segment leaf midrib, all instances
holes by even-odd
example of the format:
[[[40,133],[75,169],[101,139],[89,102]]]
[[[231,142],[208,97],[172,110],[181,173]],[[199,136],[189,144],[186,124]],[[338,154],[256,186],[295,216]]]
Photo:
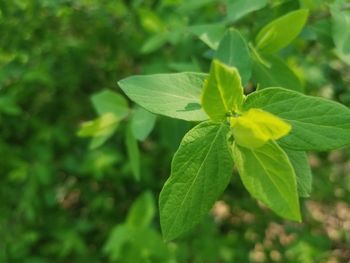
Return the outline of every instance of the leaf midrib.
[[[197,180],[201,170],[206,160],[210,154],[211,150],[213,147],[221,131],[221,130],[224,126],[222,123],[217,131],[213,140],[208,149],[208,151],[205,156],[199,168],[198,169],[196,174],[191,184],[182,201],[178,210],[180,211],[177,213],[176,214],[172,221],[172,222],[168,231],[168,233],[171,233],[171,229],[172,230],[179,215],[182,207],[186,200],[189,193],[190,191],[191,193],[192,188]]]
[[[293,212],[293,209],[290,204],[281,191],[276,185],[275,181],[272,179],[269,173],[263,164],[262,160],[260,160],[260,159],[256,154],[254,150],[252,150],[252,152],[255,157],[265,172],[268,176],[275,187],[280,194],[280,195],[286,202],[289,207]]]

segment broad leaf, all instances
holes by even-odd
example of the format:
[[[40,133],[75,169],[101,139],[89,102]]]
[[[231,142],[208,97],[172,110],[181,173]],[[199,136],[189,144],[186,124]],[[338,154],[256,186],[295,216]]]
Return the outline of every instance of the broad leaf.
[[[105,90],[96,94],[91,97],[92,103],[93,104],[96,111],[99,115],[102,115],[109,112],[114,114],[114,115],[120,119],[122,119],[128,115],[129,110],[127,102],[124,97],[117,93],[109,90]]]
[[[307,20],[308,14],[308,9],[301,9],[296,11],[291,12],[279,18],[274,20],[261,29],[258,34],[255,41],[258,49],[265,52],[269,53],[276,52],[283,48],[292,42],[296,38],[303,28]]]
[[[285,120],[292,125],[292,132],[287,136],[282,138],[279,142],[282,146],[296,150],[300,150],[304,151],[313,150],[324,151],[345,146],[350,144],[350,110],[345,106],[336,102],[317,97],[303,95],[303,94],[281,88],[268,88],[263,90],[250,94],[244,104],[242,109],[247,110],[251,108],[259,108],[272,113]]]
[[[250,109],[244,113],[240,116],[230,118],[230,123],[231,129],[235,139],[235,141],[238,145],[249,148],[256,148],[260,147],[268,141],[271,140],[276,140],[288,134],[291,129],[291,125],[270,113],[259,109]]]
[[[171,167],[171,175],[165,184],[160,195],[160,216],[163,235],[166,240],[170,240],[175,238],[194,227],[209,211],[213,204],[224,190],[229,182],[232,172],[233,164],[231,155],[227,140],[227,135],[229,131],[229,127],[224,124],[217,124],[210,122],[205,122],[200,124],[188,132],[183,139],[180,146],[173,159]]]
[[[126,130],[126,143],[127,151],[129,159],[129,163],[135,180],[139,181],[140,179],[140,154],[139,149],[136,138],[135,138],[133,134],[130,126],[128,126]]]
[[[182,119],[190,121],[200,121],[208,119],[208,117],[202,109],[199,101],[202,89],[203,83],[207,76],[206,74],[198,73],[175,73],[171,74],[159,74],[140,76],[133,76],[117,82],[129,98],[151,112],[162,115],[174,118]]]
[[[308,161],[307,155],[305,152],[301,151],[296,151],[288,149],[284,148],[286,149],[283,149],[287,154],[296,174],[298,193],[300,197],[309,197],[311,193],[312,187],[312,174]]]
[[[234,144],[233,149],[233,156],[243,183],[246,188],[254,198],[258,199],[273,210],[277,214],[288,219],[299,221],[301,220],[298,195],[297,190],[296,177],[292,166],[285,152],[274,141],[270,141],[260,148],[254,149],[250,149]]]
[[[248,14],[252,12],[260,9],[267,5],[268,1],[266,0],[248,0],[250,1],[244,0],[227,0],[227,21],[230,22],[234,22],[238,20]]]
[[[227,31],[220,43],[220,44],[215,54],[215,58],[219,60],[229,66],[237,68],[242,79],[243,86],[249,81],[251,76],[251,72],[252,68],[250,55],[249,50],[247,44],[245,40],[240,33],[236,30],[231,29]]]
[[[218,48],[220,41],[224,35],[225,31],[225,26],[222,24],[209,24],[205,25],[198,25],[189,27],[190,32],[194,34],[207,45],[212,49],[216,50]]]
[[[217,121],[221,121],[225,119],[228,113],[233,111],[235,112],[239,111],[243,101],[243,88],[241,85],[241,80],[238,72],[236,68],[230,67],[223,64],[217,60],[213,60],[212,65],[210,70],[210,74],[208,79],[204,86],[202,97],[202,104],[203,108],[212,120]]]
[[[294,73],[283,61],[283,60],[275,56],[269,55],[260,56],[264,61],[264,63],[257,59],[253,59],[253,78],[254,82],[258,84],[259,89],[270,87],[282,87],[288,89],[302,92],[303,88],[299,79]]]
[[[137,107],[133,113],[131,121],[131,127],[134,137],[139,140],[142,141],[147,137],[152,130],[155,124],[156,118],[156,116],[140,107]]]

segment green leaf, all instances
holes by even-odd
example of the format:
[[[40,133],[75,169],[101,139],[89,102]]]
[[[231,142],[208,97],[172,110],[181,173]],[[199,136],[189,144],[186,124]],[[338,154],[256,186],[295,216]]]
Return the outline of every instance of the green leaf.
[[[214,50],[218,48],[220,41],[224,35],[225,31],[225,26],[222,24],[208,24],[206,25],[197,25],[189,27],[190,32],[197,36],[200,40],[201,40],[209,47]]]
[[[232,111],[238,112],[242,104],[243,100],[243,88],[241,85],[241,80],[238,72],[236,68],[230,67],[223,64],[217,60],[213,60],[210,71],[210,74],[208,79],[204,86],[202,97],[202,105],[205,112],[209,115],[212,120],[217,121],[221,121],[226,119],[227,113],[230,113]]]
[[[129,110],[127,102],[124,97],[117,93],[109,90],[105,90],[96,94],[91,97],[92,103],[96,111],[99,115],[102,115],[106,113],[113,113],[117,118],[121,119],[125,118],[128,114]]]
[[[146,39],[144,43],[142,44],[141,49],[141,53],[146,54],[152,53],[153,52],[159,49],[167,42],[168,38],[168,33],[164,32],[159,32],[161,33],[155,34]]]
[[[299,202],[297,191],[296,177],[292,166],[285,152],[274,141],[270,141],[259,148],[251,149],[241,147],[236,144],[233,147],[233,156],[243,183],[246,188],[254,198],[258,199],[273,210],[277,214],[285,218],[298,221],[301,221]]]
[[[203,83],[207,76],[207,74],[197,73],[190,73],[186,72],[184,73],[162,74],[158,74],[142,76],[133,76],[117,82],[129,98],[146,109],[153,113],[163,115],[174,118],[182,119],[190,121],[200,121],[208,119],[208,117],[202,109],[199,101],[202,89]]]
[[[262,64],[261,61],[255,58],[253,61],[253,78],[254,82],[258,84],[260,89],[271,87],[280,87],[301,92],[304,90],[299,79],[289,67],[284,63],[282,59],[278,58],[277,56],[269,55],[263,55],[265,56],[259,55],[265,61]]]
[[[178,5],[178,10],[176,10],[180,13],[187,14],[187,13],[196,11],[206,5],[208,5],[217,2],[217,0],[187,0],[181,2],[181,5]]]
[[[299,34],[303,28],[307,20],[309,11],[306,9],[299,9],[301,10],[294,11],[274,20],[261,29],[258,34],[255,41],[258,49],[264,52],[270,53],[278,51],[286,46],[292,42]]]
[[[229,127],[224,124],[217,124],[210,122],[205,122],[198,125],[187,133],[183,139],[180,146],[173,159],[171,167],[171,175],[165,184],[160,195],[160,217],[163,235],[166,240],[171,240],[186,232],[195,226],[209,211],[213,204],[224,190],[229,182],[232,173],[233,163],[227,140],[227,135],[229,131]]]
[[[0,99],[0,113],[4,113],[10,115],[18,115],[22,113],[22,111],[20,107],[17,104],[14,97],[8,96],[1,96]]]
[[[286,152],[293,167],[296,174],[296,179],[297,183],[298,193],[300,197],[309,197],[311,193],[312,189],[312,174],[308,161],[307,155],[305,152],[301,151],[296,151],[284,148],[283,150]]]
[[[139,181],[140,179],[140,154],[138,145],[136,140],[131,130],[131,126],[128,126],[126,130],[126,144],[129,160],[130,166],[135,179],[135,180]]]
[[[83,123],[80,128],[77,134],[80,137],[93,137],[90,143],[90,149],[94,149],[100,146],[111,137],[117,128],[119,124],[119,121],[113,113],[105,113],[100,117],[94,120],[86,122]]]
[[[155,211],[156,211],[154,199],[152,193],[148,191],[147,191],[137,198],[137,199],[133,204],[128,213],[128,216],[126,221],[129,226],[135,228],[145,228],[149,226],[153,219],[155,215]]]
[[[284,147],[296,150],[307,151],[309,150],[324,151],[345,146],[350,144],[350,110],[345,106],[336,102],[316,97],[303,95],[303,94],[281,88],[268,88],[253,93],[248,96],[243,107],[244,111],[253,108],[260,108],[276,115],[283,119],[292,125],[292,130],[288,135],[279,140],[280,145]]]
[[[215,58],[219,60],[225,64],[229,66],[237,68],[242,79],[243,86],[247,83],[251,76],[252,67],[250,55],[249,50],[247,44],[245,40],[242,36],[237,30],[232,29],[227,31],[220,43],[218,48],[215,54]]]
[[[131,127],[134,137],[139,140],[142,141],[146,138],[153,129],[156,120],[156,116],[140,107],[137,107],[133,113],[131,120]]]
[[[130,231],[129,227],[125,224],[121,224],[113,228],[103,248],[103,253],[108,254],[110,259],[114,261],[120,258],[122,254],[123,248],[130,240]]]
[[[336,52],[343,61],[350,64],[350,10],[344,10],[343,7],[346,3],[346,1],[339,1],[331,5],[331,9],[332,21],[331,19],[332,27],[332,35],[334,43],[336,48]]]
[[[150,33],[155,33],[164,32],[166,31],[166,27],[161,19],[157,14],[157,12],[154,12],[145,8],[142,8],[138,9],[138,14],[140,22],[140,23],[144,29]]]
[[[234,22],[238,20],[246,15],[250,13],[258,10],[262,8],[267,5],[268,1],[266,0],[248,0],[250,1],[244,0],[227,0],[227,19],[225,19],[229,22]]]

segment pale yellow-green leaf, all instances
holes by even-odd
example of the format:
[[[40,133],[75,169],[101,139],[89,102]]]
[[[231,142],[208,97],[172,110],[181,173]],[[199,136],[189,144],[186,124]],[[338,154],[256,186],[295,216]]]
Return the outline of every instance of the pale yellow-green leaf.
[[[82,124],[77,134],[80,137],[95,137],[104,136],[110,133],[118,124],[118,118],[112,113],[105,113],[100,117],[94,120],[89,121],[82,123]]]
[[[100,117],[94,120],[85,122],[82,124],[77,134],[80,137],[92,137],[91,143],[89,148],[94,149],[100,146],[113,135],[119,124],[119,120],[114,113],[109,112],[104,114]]]
[[[253,108],[248,111],[237,117],[232,117],[230,120],[231,129],[235,139],[236,143],[243,147],[252,148],[257,148],[262,146],[270,140],[277,140],[282,137],[288,134],[291,129],[291,125],[284,121],[278,117],[268,112],[258,109]]]
[[[307,9],[301,9],[294,11],[287,14],[274,20],[261,29],[258,34],[256,38],[256,45],[259,50],[268,53],[272,53],[277,52],[281,49],[285,47],[293,41],[299,34],[302,30],[307,20],[309,12]]]
[[[238,112],[243,102],[243,88],[241,84],[241,79],[239,74],[236,68],[228,66],[224,64],[217,60],[213,60],[211,67],[210,74],[204,86],[202,97],[202,106],[204,110],[209,116],[212,120],[216,121],[220,121],[225,119],[227,114],[233,111]]]

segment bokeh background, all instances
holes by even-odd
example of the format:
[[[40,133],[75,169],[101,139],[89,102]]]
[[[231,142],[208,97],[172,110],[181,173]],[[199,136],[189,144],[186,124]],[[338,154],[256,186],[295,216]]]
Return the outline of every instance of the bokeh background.
[[[77,136],[81,123],[98,118],[90,98],[107,89],[123,96],[117,85],[118,80],[131,75],[186,71],[208,71],[212,51],[193,34],[190,26],[217,23],[237,27],[250,41],[262,25],[287,12],[302,7],[311,8],[311,15],[307,26],[299,38],[280,54],[299,78],[307,93],[333,99],[350,107],[350,80],[348,60],[335,52],[331,31],[331,18],[328,5],[331,1],[308,0],[294,1],[272,0],[263,8],[240,19],[232,18],[231,0],[35,0],[0,1],[0,262],[42,263],[65,262],[69,263],[118,262],[127,263],[150,262],[299,262],[303,263],[314,262],[341,263],[350,261],[350,149],[346,148],[330,152],[308,153],[313,173],[313,191],[310,198],[302,200],[303,223],[298,224],[282,220],[250,197],[243,187],[235,171],[231,183],[210,214],[194,231],[175,241],[166,244],[162,241],[159,223],[157,199],[163,184],[169,175],[171,158],[184,134],[193,124],[158,116],[149,117],[154,125],[149,136],[137,142],[128,140],[129,117],[122,121],[104,144],[99,147],[89,147],[89,139]],[[129,101],[130,115],[137,109]],[[139,169],[140,180],[135,177],[135,169]]]

